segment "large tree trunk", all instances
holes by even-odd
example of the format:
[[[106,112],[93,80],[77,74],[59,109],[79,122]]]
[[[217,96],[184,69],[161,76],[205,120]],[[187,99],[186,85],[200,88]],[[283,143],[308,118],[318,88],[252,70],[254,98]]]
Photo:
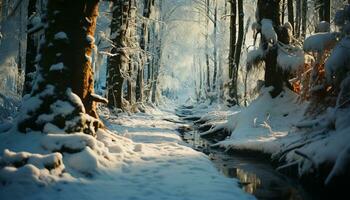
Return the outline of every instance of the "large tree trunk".
[[[46,125],[55,126],[67,132],[82,132],[93,135],[101,123],[97,118],[95,102],[104,100],[94,95],[94,89],[93,72],[90,58],[94,44],[94,34],[98,12],[98,0],[63,0],[59,1],[51,0],[48,3],[47,19],[48,23],[45,32],[45,40],[40,49],[41,58],[40,59],[35,84],[32,89],[31,96],[24,103],[19,121],[18,127],[21,132],[25,132],[29,130],[42,131],[46,131]]]
[[[34,27],[32,23],[30,22],[30,18],[36,11],[36,4],[37,0],[29,0],[28,5],[28,12],[27,17],[28,15],[27,34],[27,44],[26,57],[25,74],[25,78],[23,91],[23,95],[28,94],[31,92],[31,87],[33,79],[33,74],[36,70],[35,65],[35,59],[37,51],[37,46],[35,42],[35,34],[29,32],[28,30],[32,29]]]
[[[113,42],[114,46],[111,51],[111,55],[108,59],[108,76],[107,80],[108,96],[108,107],[113,108],[123,109],[123,87],[124,77],[122,73],[126,73],[129,65],[128,64],[129,62],[126,47],[127,49],[127,24],[129,19],[130,1],[132,0],[113,0],[113,9],[111,25],[111,41]]]
[[[264,60],[265,64],[265,87],[273,86],[274,89],[270,92],[272,97],[276,97],[283,89],[283,73],[282,69],[277,66],[277,62],[278,46],[277,44],[272,44],[264,38],[262,34],[261,45],[265,52],[265,56]],[[262,19],[268,19],[272,20],[275,31],[278,36],[280,25],[280,0],[258,0],[258,14],[257,19],[260,24]],[[275,12],[271,12],[272,9]],[[278,38],[279,40],[284,38]]]
[[[238,73],[237,67],[235,65],[235,60],[236,40],[236,15],[237,11],[236,6],[237,3],[236,0],[231,0],[230,3],[230,35],[229,54],[228,62],[229,70],[229,79],[231,80],[230,91],[229,93],[231,98],[235,98],[237,93],[236,89],[237,87],[237,83],[235,78]]]

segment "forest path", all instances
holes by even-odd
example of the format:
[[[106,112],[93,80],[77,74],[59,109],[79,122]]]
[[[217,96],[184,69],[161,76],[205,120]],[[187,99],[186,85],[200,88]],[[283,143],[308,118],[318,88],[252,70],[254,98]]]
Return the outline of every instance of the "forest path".
[[[173,109],[167,110],[152,110],[149,114],[139,113],[130,116],[124,113],[117,116],[106,114],[102,114],[102,118],[110,130],[115,130],[119,134],[131,139],[136,145],[131,158],[125,157],[121,172],[113,175],[116,182],[115,188],[118,192],[117,198],[126,199],[196,199],[200,200],[207,199],[254,199],[254,197],[246,193],[240,188],[236,179],[227,178],[220,173],[206,155],[192,149],[189,145],[182,141],[177,130],[181,124]]]

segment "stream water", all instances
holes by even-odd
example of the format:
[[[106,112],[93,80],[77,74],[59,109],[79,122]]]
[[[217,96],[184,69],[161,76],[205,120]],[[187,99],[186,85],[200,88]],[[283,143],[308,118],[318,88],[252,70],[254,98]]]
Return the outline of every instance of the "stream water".
[[[191,145],[194,149],[202,152],[208,155],[219,171],[227,177],[235,178],[239,180],[240,184],[245,191],[254,195],[257,199],[268,200],[300,200],[319,199],[318,197],[305,191],[298,181],[276,171],[266,157],[260,157],[259,155],[229,154],[220,149],[211,147],[211,142],[205,139],[201,138],[195,126],[189,123],[189,126],[186,127],[179,131],[181,134],[184,141]]]

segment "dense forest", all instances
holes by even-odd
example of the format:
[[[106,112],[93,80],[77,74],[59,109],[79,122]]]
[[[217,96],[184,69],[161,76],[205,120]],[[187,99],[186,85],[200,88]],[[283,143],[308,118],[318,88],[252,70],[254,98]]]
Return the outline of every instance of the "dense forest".
[[[0,0],[0,199],[225,199],[332,199],[337,195],[349,196],[345,188],[350,172],[350,1],[336,0],[100,0]]]

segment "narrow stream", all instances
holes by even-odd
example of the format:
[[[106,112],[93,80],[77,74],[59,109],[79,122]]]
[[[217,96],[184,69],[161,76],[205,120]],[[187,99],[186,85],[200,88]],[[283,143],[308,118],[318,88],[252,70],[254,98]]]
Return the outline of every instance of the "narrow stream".
[[[259,156],[247,155],[236,155],[229,154],[220,149],[211,147],[211,144],[208,140],[201,138],[195,126],[190,121],[187,126],[182,127],[179,131],[184,141],[192,146],[195,150],[200,151],[208,155],[219,171],[226,176],[232,178],[237,178],[240,182],[240,184],[245,191],[254,195],[257,199],[266,200],[301,200],[320,199],[312,195],[306,192],[298,181],[284,175],[275,170],[268,160]]]

